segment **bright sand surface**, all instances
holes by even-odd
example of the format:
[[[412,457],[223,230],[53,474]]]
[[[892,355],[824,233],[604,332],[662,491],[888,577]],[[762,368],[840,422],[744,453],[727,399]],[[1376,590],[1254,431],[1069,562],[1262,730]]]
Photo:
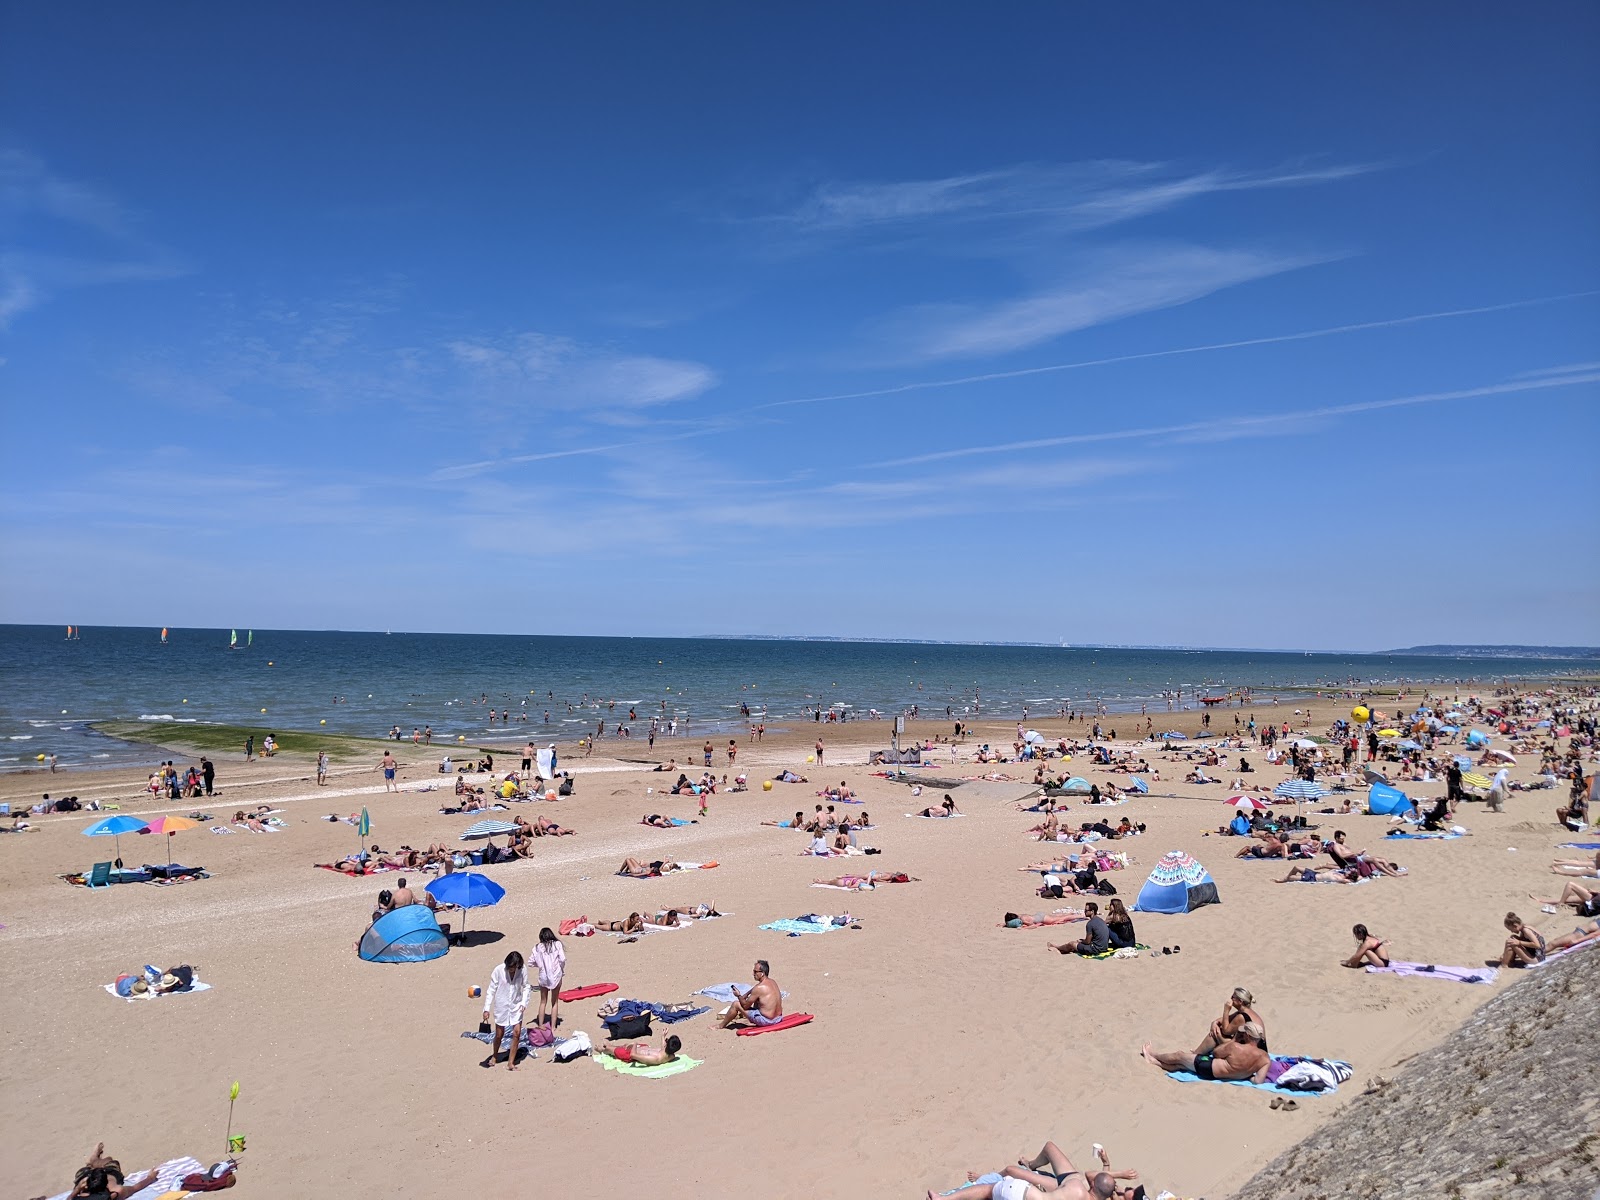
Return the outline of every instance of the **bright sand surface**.
[[[476,817],[438,814],[451,786],[426,755],[401,746],[403,794],[387,795],[371,767],[342,767],[319,789],[306,762],[218,757],[220,795],[203,807],[225,823],[236,809],[270,801],[289,825],[283,833],[177,834],[174,858],[209,868],[214,878],[175,887],[127,885],[92,892],[55,877],[111,857],[112,842],[78,836],[101,812],[34,817],[37,831],[0,837],[0,959],[9,982],[0,1159],[11,1196],[58,1192],[97,1140],[131,1169],[185,1154],[221,1158],[230,1081],[242,1083],[233,1128],[247,1135],[239,1195],[367,1197],[498,1194],[531,1185],[542,1195],[647,1194],[653,1197],[919,1195],[1007,1163],[1053,1137],[1083,1166],[1097,1140],[1156,1190],[1219,1197],[1360,1093],[1363,1083],[1446,1035],[1492,990],[1341,969],[1355,921],[1390,939],[1394,957],[1468,966],[1500,951],[1502,914],[1515,908],[1548,934],[1572,929],[1571,916],[1542,917],[1525,893],[1549,888],[1560,790],[1515,794],[1503,815],[1464,805],[1465,840],[1382,844],[1385,817],[1319,817],[1410,869],[1408,877],[1351,886],[1274,885],[1285,864],[1234,860],[1241,841],[1202,835],[1225,821],[1225,787],[1177,784],[1186,767],[1146,750],[1165,778],[1152,797],[1084,814],[1149,823],[1147,835],[1112,847],[1132,853],[1134,868],[1110,876],[1130,906],[1151,865],[1168,849],[1189,850],[1213,872],[1223,903],[1184,916],[1134,915],[1140,940],[1181,954],[1087,962],[1045,952],[1067,929],[999,929],[1002,911],[1049,911],[1020,867],[1050,853],[1024,833],[1039,818],[1017,811],[1018,786],[968,783],[954,793],[964,820],[909,820],[903,815],[940,797],[871,776],[865,749],[887,743],[885,723],[821,727],[829,766],[804,763],[818,729],[803,725],[739,750],[752,790],[715,796],[700,823],[671,831],[639,826],[643,812],[695,818],[694,798],[661,795],[663,776],[601,754],[645,755],[642,740],[563,760],[578,776],[575,797],[512,808],[576,826],[579,836],[538,841],[532,861],[484,868],[508,889],[500,906],[471,912],[467,928],[505,934],[420,965],[365,964],[352,951],[390,874],[361,880],[311,868],[359,848],[354,829],[318,818],[369,807],[375,841],[386,849],[449,840]],[[667,1080],[636,1079],[542,1056],[515,1073],[479,1068],[485,1048],[458,1035],[476,1027],[482,1003],[468,996],[512,947],[527,952],[542,925],[706,900],[735,915],[623,945],[616,937],[566,938],[569,985],[614,980],[619,996],[675,1003],[706,984],[747,979],[761,956],[810,1026],[752,1039],[713,1030],[710,1015],[668,1028],[704,1066]],[[1348,1058],[1357,1074],[1334,1098],[1306,1098],[1292,1115],[1271,1110],[1262,1091],[1173,1082],[1140,1059],[1140,1045],[1192,1050],[1236,984],[1253,990],[1275,1052]],[[819,787],[846,779],[878,825],[861,840],[884,854],[845,861],[803,858],[804,835],[759,825],[817,804]],[[122,813],[190,812],[194,803],[138,799],[143,771],[14,775],[0,779],[0,800],[34,801],[42,791],[120,802]],[[144,963],[196,965],[211,992],[135,1004],[108,997],[101,985]],[[1031,764],[978,767],[971,757],[980,740],[1010,747],[1014,725],[996,721],[959,751],[936,750],[937,775],[976,777],[985,769],[1030,782]],[[813,878],[869,868],[906,871],[922,881],[859,894],[808,888]],[[775,918],[849,910],[864,928],[795,938],[757,928]],[[623,856],[720,861],[718,869],[643,881],[612,876]],[[563,1029],[602,1034],[594,1000],[563,1006]],[[123,835],[126,862],[165,861],[158,838]],[[700,737],[657,744],[696,778]],[[761,791],[760,779],[784,765],[813,781]],[[1121,780],[1078,759],[1071,769],[1093,780]],[[1250,750],[1261,782],[1285,776]],[[1034,721],[1053,741],[1064,722]],[[1156,724],[1195,727],[1194,713]]]

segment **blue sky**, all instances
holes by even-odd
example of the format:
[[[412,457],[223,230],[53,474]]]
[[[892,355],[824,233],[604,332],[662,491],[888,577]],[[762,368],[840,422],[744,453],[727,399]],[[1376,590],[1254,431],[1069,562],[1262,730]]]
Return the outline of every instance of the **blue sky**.
[[[0,8],[1,621],[616,634],[785,633],[1365,649],[1434,641],[1600,644],[1600,557],[1593,534],[1600,385],[1599,9],[1571,2],[1527,13],[1497,5],[1156,7],[770,6],[288,5],[253,10],[186,4],[87,9],[9,3]]]

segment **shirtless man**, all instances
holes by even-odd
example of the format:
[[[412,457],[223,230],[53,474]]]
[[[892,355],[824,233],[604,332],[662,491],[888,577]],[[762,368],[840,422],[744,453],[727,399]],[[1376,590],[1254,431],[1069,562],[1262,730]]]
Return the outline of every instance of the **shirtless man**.
[[[613,920],[592,922],[593,927],[600,931],[636,934],[643,930],[644,922],[642,914],[636,911],[630,914],[628,918],[621,921]]]
[[[1253,1022],[1246,1022],[1229,1040],[1217,1045],[1211,1053],[1197,1055],[1181,1052],[1155,1052],[1147,1042],[1142,1049],[1142,1056],[1153,1065],[1167,1073],[1190,1072],[1205,1080],[1265,1082],[1272,1059],[1259,1045],[1264,1032]]]
[[[764,959],[755,961],[753,968],[754,985],[742,994],[735,988],[734,992],[736,999],[718,1019],[720,1028],[730,1028],[734,1023],[746,1021],[753,1025],[764,1026],[776,1024],[783,1016],[781,990],[769,976],[769,963]]]
[[[398,785],[396,781],[396,772],[399,764],[392,754],[386,750],[380,762],[379,767],[383,772],[385,781],[385,792],[399,792]]]
[[[1097,1144],[1094,1148],[1103,1169],[1092,1173],[1077,1170],[1058,1145],[1051,1140],[1032,1159],[1020,1160],[1015,1167],[1006,1167],[1000,1172],[1003,1177],[1022,1181],[1063,1200],[1099,1200],[1116,1197],[1133,1197],[1135,1189],[1118,1189],[1117,1180],[1135,1181],[1139,1178],[1136,1170],[1113,1171],[1104,1147]]]
[[[409,887],[406,879],[402,877],[398,881],[397,885],[392,894],[392,908],[399,908],[409,906],[418,903],[414,892]]]
[[[675,1035],[670,1035],[665,1040],[663,1049],[657,1049],[648,1045],[638,1044],[624,1044],[613,1046],[604,1045],[598,1048],[598,1054],[608,1055],[623,1063],[641,1066],[651,1066],[662,1065],[675,1061],[681,1048],[681,1040]]]

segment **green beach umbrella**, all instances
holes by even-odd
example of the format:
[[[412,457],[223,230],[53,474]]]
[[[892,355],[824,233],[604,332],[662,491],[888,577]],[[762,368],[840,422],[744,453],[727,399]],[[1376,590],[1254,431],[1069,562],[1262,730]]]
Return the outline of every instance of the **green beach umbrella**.
[[[362,843],[362,853],[365,854],[365,839],[370,836],[371,826],[370,816],[366,807],[364,806],[357,826],[358,834]]]

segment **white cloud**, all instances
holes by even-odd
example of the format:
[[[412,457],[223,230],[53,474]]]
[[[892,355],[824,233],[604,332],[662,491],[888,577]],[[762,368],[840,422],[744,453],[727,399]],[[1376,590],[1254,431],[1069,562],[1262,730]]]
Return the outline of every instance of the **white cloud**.
[[[0,259],[0,331],[20,315],[63,290],[109,284],[162,280],[184,274],[189,269],[176,255],[141,235],[131,214],[115,200],[87,186],[55,175],[41,160],[14,149],[0,150],[0,227],[11,246]]]
[[[695,362],[616,352],[608,349],[582,345],[570,339],[535,333],[525,333],[496,338],[457,339],[446,344],[457,365],[508,400],[522,399],[550,408],[640,408],[691,398],[715,386],[718,377],[710,368]]]
[[[1094,267],[1058,286],[989,306],[923,306],[902,312],[886,324],[889,342],[901,344],[900,355],[913,361],[993,355],[1019,350],[1080,330],[1136,314],[1181,305],[1231,286],[1301,267],[1315,260],[1253,251],[1176,247],[1100,256]]]
[[[1104,160],[1062,164],[1021,164],[990,171],[911,181],[826,182],[817,186],[798,205],[769,219],[808,234],[836,234],[932,222],[1027,219],[1071,230],[1099,228],[1149,215],[1206,195],[1224,192],[1313,185],[1354,177],[1375,169],[1372,165],[1290,166],[1255,173],[1221,168],[1189,172],[1169,163]]]

